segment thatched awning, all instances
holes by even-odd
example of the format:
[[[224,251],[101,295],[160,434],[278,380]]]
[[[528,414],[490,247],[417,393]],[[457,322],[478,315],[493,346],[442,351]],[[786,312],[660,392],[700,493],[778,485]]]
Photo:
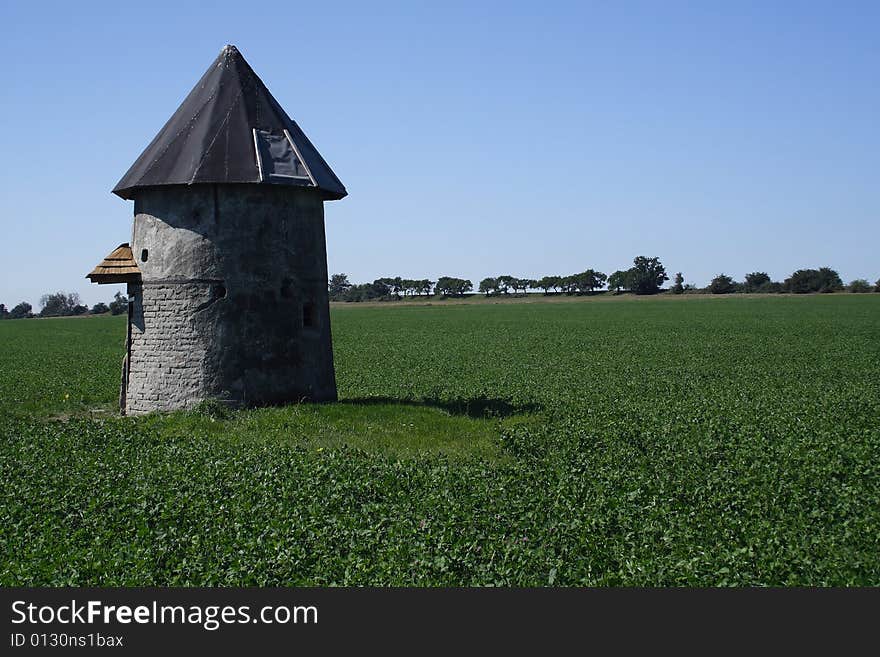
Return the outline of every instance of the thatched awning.
[[[141,280],[141,273],[133,257],[131,248],[128,242],[120,245],[107,256],[91,273],[86,276],[91,282],[100,284],[138,282]]]

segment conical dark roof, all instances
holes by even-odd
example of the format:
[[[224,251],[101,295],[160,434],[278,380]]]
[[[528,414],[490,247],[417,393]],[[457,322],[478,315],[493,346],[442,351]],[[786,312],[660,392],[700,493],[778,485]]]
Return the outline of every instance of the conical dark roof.
[[[347,195],[346,189],[299,127],[284,111],[234,45],[227,45],[162,129],[112,191],[123,198],[131,199],[138,188],[177,184],[216,183],[258,183],[296,185],[319,189],[327,199],[340,199]]]

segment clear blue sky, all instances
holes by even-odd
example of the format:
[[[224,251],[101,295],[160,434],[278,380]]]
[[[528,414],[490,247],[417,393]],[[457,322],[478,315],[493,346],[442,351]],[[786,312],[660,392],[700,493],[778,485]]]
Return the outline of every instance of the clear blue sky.
[[[0,301],[9,307],[52,290],[78,291],[88,303],[110,298],[117,287],[91,285],[82,277],[112,248],[130,238],[133,205],[108,193],[227,42],[235,44],[347,185],[350,196],[325,208],[330,269],[359,282],[382,276],[479,278],[503,273],[532,277],[595,268],[607,272],[627,267],[634,255],[660,256],[670,273],[682,270],[687,281],[703,286],[720,271],[739,278],[757,268],[780,280],[798,267],[833,266],[845,280],[880,277],[880,2],[686,2],[186,3],[49,3],[5,1],[0,6],[0,53],[4,59],[0,109]]]

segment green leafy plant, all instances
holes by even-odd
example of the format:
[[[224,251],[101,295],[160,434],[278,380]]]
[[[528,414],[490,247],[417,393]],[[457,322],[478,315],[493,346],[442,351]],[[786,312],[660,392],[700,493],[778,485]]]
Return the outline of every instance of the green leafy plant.
[[[0,323],[0,523],[0,584],[7,586],[279,585],[570,586],[880,585],[880,391],[879,295],[788,296],[735,297],[716,304],[693,297],[571,297],[571,302],[423,306],[351,304],[332,310],[334,350],[340,402],[238,410],[212,408],[128,418],[114,414],[125,333],[124,316]]]

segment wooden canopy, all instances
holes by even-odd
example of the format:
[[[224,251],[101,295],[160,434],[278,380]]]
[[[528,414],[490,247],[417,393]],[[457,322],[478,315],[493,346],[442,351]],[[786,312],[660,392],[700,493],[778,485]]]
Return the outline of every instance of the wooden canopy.
[[[94,283],[103,284],[137,282],[141,280],[141,273],[133,257],[131,246],[127,243],[123,243],[116,248],[97,265],[92,272],[85,276]]]

